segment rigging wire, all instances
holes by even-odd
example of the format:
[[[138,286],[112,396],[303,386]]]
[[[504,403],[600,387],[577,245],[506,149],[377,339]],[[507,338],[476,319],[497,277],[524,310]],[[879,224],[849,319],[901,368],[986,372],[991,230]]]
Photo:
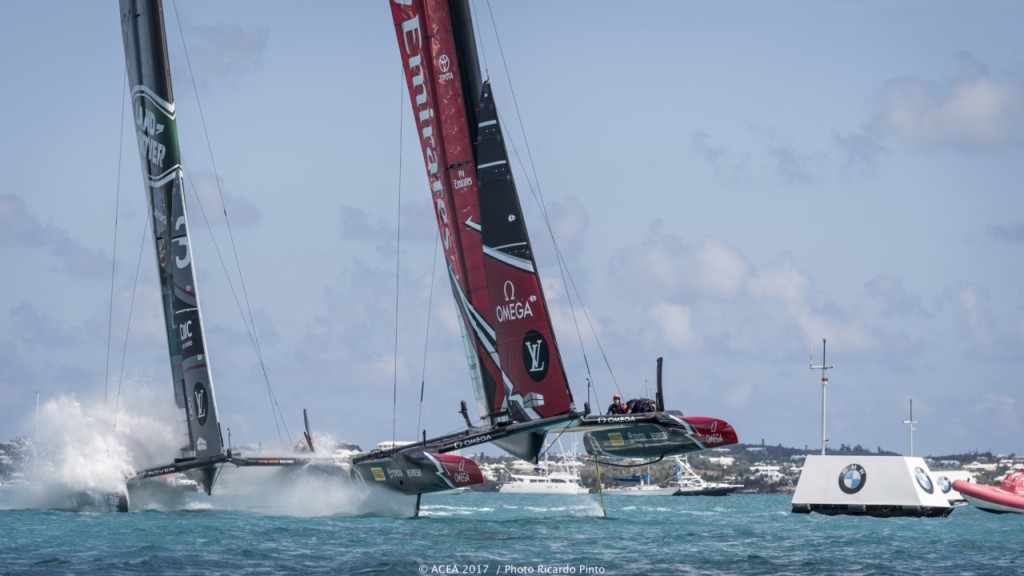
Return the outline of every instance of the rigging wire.
[[[122,96],[122,105],[120,117],[118,166],[117,171],[115,201],[111,280],[110,297],[108,312],[108,334],[106,352],[104,383],[104,407],[108,400],[108,389],[110,373],[110,361],[112,330],[113,308],[115,287],[117,242],[119,218],[120,188],[123,152],[125,105],[124,93],[127,89],[127,63],[121,92]]]
[[[397,410],[397,390],[398,354],[399,308],[401,232],[402,222],[401,218],[402,180],[402,151],[404,124],[404,116],[401,112],[404,105],[405,78],[403,69],[399,93],[399,136],[398,140],[399,148],[398,160],[397,203],[395,290],[395,309],[393,364],[393,394],[392,417],[392,442],[396,442]],[[422,408],[422,385],[421,387],[421,410]],[[417,424],[417,437],[419,433]]]
[[[436,277],[436,270],[437,258],[440,241],[440,234],[435,235],[435,242],[431,279],[429,288],[426,329],[425,334],[421,378],[420,403],[417,420],[417,431],[420,430],[425,388],[425,375],[428,356],[428,348],[429,340],[433,290]]]
[[[474,34],[478,36],[476,44],[482,60],[484,69],[484,74],[482,78],[489,79],[489,67],[487,62],[486,49],[485,43],[482,40],[482,38],[477,31],[480,30],[476,20],[476,10],[470,10],[470,16],[472,20]],[[491,9],[489,1],[487,2],[489,14]],[[491,14],[492,22],[493,24],[493,14]]]
[[[424,406],[425,384],[425,377],[428,355],[433,294],[437,271],[437,258],[440,242],[440,234],[435,234],[435,242],[428,296],[427,314],[424,340],[423,359],[421,365],[421,381],[419,403],[417,415],[417,435],[421,433],[422,415]],[[400,207],[402,180],[402,167],[404,163],[403,151],[405,91],[406,91],[404,70],[401,74],[399,115],[400,119],[399,142],[398,190],[399,202],[399,229],[401,226],[401,212]],[[395,346],[396,368],[395,395],[394,403],[397,404],[397,362],[398,348],[397,344],[398,320],[397,313],[398,305],[397,301],[398,297],[397,290],[398,284],[396,271],[396,339]],[[393,423],[393,440],[395,435],[394,422]],[[395,417],[393,412],[393,422]]]
[[[189,177],[193,192],[207,225],[230,288],[255,351],[268,393],[279,439],[283,443],[280,430],[283,425],[287,437],[292,438],[285,419],[276,398],[267,371],[257,333],[251,306],[248,298],[246,285],[231,224],[226,205],[218,171],[212,150],[212,146],[196,84],[191,62],[176,3],[172,0],[174,7],[176,22],[182,39],[183,49],[190,76],[193,80],[192,84],[214,175],[216,188],[219,196],[238,275],[242,297],[241,302],[230,278],[221,252],[207,220],[205,211],[199,198],[198,189]],[[245,311],[241,310],[244,301]]]
[[[136,272],[131,295],[125,332],[125,337],[122,349],[121,369],[120,367],[114,415],[114,429],[116,432],[117,417],[124,373],[124,369],[127,353],[128,340],[134,307],[135,298],[137,291],[143,253],[146,246],[146,239],[149,233],[150,218],[152,209],[151,206],[146,218],[137,261]]]
[[[512,142],[512,150],[521,166],[529,166],[533,179],[527,173],[526,181],[539,208],[546,227],[553,244],[563,283],[571,288],[579,303],[592,335],[598,346],[616,390],[620,389],[592,322],[583,303],[581,296],[557,241],[555,237],[534,162],[514,89],[491,7],[489,0],[487,6],[499,53],[508,84],[520,130],[523,136],[528,162],[523,161],[516,146]],[[572,298],[570,297],[568,301],[588,377],[592,382],[592,376]],[[499,120],[504,124],[499,116]]]
[[[231,277],[227,273],[227,268],[220,246],[212,232],[212,226],[198,192],[198,188],[192,178],[191,173],[187,173],[189,188],[202,216],[216,253],[224,271],[226,280],[233,296],[239,313],[247,329],[247,334],[254,348],[267,385],[268,394],[275,416],[274,420],[279,439],[283,442],[281,435],[280,426],[285,426],[285,435],[292,438],[282,415],[278,417],[281,412],[278,402],[269,381],[258,340],[256,338],[254,326],[250,327],[242,308],[242,304],[237,295]],[[251,309],[249,313],[251,322]]]
[[[124,339],[121,350],[121,359],[118,378],[113,415],[113,429],[116,433],[117,421],[123,384],[129,337],[134,308],[135,297],[137,293],[143,256],[146,248],[152,211],[151,198],[147,196],[146,204],[147,208],[144,219],[144,226],[139,246],[135,276],[132,286],[128,313],[126,321]],[[115,228],[111,287],[111,300],[108,324],[107,374],[105,378],[105,386],[104,403],[107,403],[107,380],[109,380],[109,370],[110,342],[112,335],[113,298],[114,294],[114,272],[116,268],[116,242],[119,218],[118,214],[120,190],[120,178],[122,169],[125,104],[122,99],[121,125],[120,136],[116,202],[115,213]],[[127,91],[128,78],[126,65],[122,94]]]

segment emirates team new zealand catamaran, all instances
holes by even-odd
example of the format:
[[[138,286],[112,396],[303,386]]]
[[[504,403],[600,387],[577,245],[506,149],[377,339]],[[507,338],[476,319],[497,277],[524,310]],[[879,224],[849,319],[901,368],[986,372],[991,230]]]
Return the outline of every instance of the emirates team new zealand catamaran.
[[[188,229],[181,162],[161,0],[120,0],[121,20],[134,119],[153,227],[170,357],[175,402],[187,425],[187,443],[180,456],[168,464],[136,472],[130,482],[182,471],[197,481],[206,493],[211,494],[219,467],[228,462],[240,466],[276,466],[329,468],[344,479],[389,488],[400,493],[417,495],[416,511],[420,494],[451,489],[483,482],[482,473],[472,460],[460,456],[433,452],[423,443],[385,452],[376,451],[358,455],[340,466],[323,466],[332,459],[298,455],[275,457],[244,458],[233,454],[223,441],[202,322]],[[118,509],[127,510],[127,496],[118,498]],[[307,424],[306,439],[312,454],[313,445]]]
[[[585,432],[584,443],[588,453],[599,456],[655,459],[737,443],[734,428],[721,419],[689,416],[665,408],[659,384],[656,412],[615,416],[593,416],[576,410],[555,338],[515,186],[490,83],[481,79],[468,0],[391,0],[392,15],[424,159],[447,270],[462,327],[481,424],[473,427],[463,406],[468,430],[436,441],[432,448],[441,453],[488,441],[525,460],[536,461],[549,431]]]

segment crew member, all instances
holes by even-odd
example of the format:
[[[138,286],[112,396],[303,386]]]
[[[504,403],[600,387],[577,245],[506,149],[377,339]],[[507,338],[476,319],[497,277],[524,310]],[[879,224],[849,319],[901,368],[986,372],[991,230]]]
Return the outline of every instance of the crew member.
[[[622,403],[621,396],[618,392],[613,395],[613,403],[609,407],[607,413],[608,415],[621,414],[627,414],[631,411]]]

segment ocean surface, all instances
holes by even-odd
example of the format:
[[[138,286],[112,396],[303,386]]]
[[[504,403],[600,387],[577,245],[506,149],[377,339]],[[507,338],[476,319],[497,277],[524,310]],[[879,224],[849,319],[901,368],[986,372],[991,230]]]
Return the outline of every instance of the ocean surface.
[[[206,495],[186,509],[133,511],[128,513],[86,513],[31,509],[0,509],[0,574],[376,574],[399,575],[446,574],[514,574],[695,575],[754,574],[775,575],[870,574],[985,575],[1024,574],[1024,515],[995,515],[960,506],[946,519],[884,519],[791,514],[789,496],[735,494],[724,497],[648,497],[606,496],[607,518],[602,511],[599,496],[505,495],[494,493],[424,495],[420,517],[403,519],[339,514],[324,515],[277,507],[271,497],[253,509],[218,509]]]

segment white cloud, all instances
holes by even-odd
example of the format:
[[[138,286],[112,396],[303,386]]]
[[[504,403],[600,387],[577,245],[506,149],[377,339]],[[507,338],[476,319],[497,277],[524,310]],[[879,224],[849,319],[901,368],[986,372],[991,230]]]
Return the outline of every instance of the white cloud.
[[[985,232],[991,238],[997,241],[1002,242],[1019,244],[1024,242],[1024,221],[1015,221],[1002,224],[993,224],[987,227]]]
[[[924,318],[929,315],[923,305],[921,296],[907,292],[901,279],[889,274],[881,274],[868,281],[865,285],[866,294],[880,304],[882,316],[907,318],[911,317]]]
[[[90,249],[73,240],[65,230],[42,224],[27,208],[23,199],[14,195],[0,195],[0,242],[36,248],[47,248],[51,254],[61,262],[65,271],[73,276],[83,278],[98,278],[108,274],[111,267],[109,258],[100,251]]]
[[[971,411],[975,417],[994,424],[1000,430],[1013,430],[1019,425],[1021,410],[1019,399],[1010,394],[988,392],[976,397],[971,407]]]
[[[782,143],[771,146],[769,155],[773,161],[772,169],[784,184],[803,184],[815,182],[822,178],[824,168],[827,163],[827,156],[821,153],[807,152],[790,143]]]
[[[568,196],[558,201],[552,201],[547,204],[547,213],[550,220],[554,235],[563,254],[568,255],[578,254],[583,247],[590,224],[589,214],[585,206],[577,197]],[[532,229],[546,235],[546,229],[540,227],[541,221]],[[542,239],[533,237],[533,244],[537,245]]]
[[[178,53],[173,56],[175,84],[195,81],[199,86],[213,79],[222,80],[244,76],[260,68],[267,48],[269,30],[263,27],[248,30],[238,25],[217,24],[207,26],[187,25],[187,59]],[[171,46],[172,52],[178,52],[180,46]]]
[[[792,263],[788,261],[776,266],[770,267],[754,276],[749,283],[750,292],[756,297],[764,298],[769,297],[781,300],[788,305],[795,306],[802,305],[805,300],[809,285],[809,281],[805,275],[794,267]]]
[[[824,337],[840,340],[847,349],[865,348],[872,345],[872,339],[858,319],[846,320],[840,311],[834,309],[824,296],[813,292],[809,278],[794,266],[792,262],[786,261],[779,264],[767,267],[753,276],[748,285],[749,292],[756,298],[780,300],[793,320],[800,328],[805,339],[812,342]]]
[[[701,130],[692,133],[690,137],[690,149],[711,167],[716,177],[734,181],[742,180],[746,177],[747,168],[750,158],[748,154],[735,152],[723,146],[712,145],[710,135]]]
[[[0,239],[7,243],[16,243],[31,246],[41,246],[48,243],[48,233],[36,218],[29,213],[23,199],[15,195],[0,195]]]
[[[989,306],[990,292],[982,286],[963,283],[958,283],[946,289],[940,300],[940,307],[949,311],[955,323],[955,333],[976,353],[983,353],[987,356],[993,354],[998,354],[998,350],[1006,346],[1007,342],[1001,335],[1000,323]]]
[[[724,148],[710,145],[710,136],[703,131],[698,131],[691,134],[691,149],[706,161],[713,168],[716,173],[720,171],[723,160],[727,157],[728,153]]]
[[[751,125],[750,130],[758,137],[766,141],[769,171],[775,175],[781,182],[788,185],[813,183],[823,179],[829,163],[827,154],[810,150],[806,146],[795,141],[790,137],[773,128],[756,125]]]
[[[889,156],[889,152],[868,130],[861,130],[845,134],[834,130],[832,135],[834,143],[840,148],[842,163],[840,170],[840,176],[864,177],[873,175],[880,160],[884,157]]]
[[[958,53],[958,74],[953,78],[937,82],[908,76],[887,81],[881,92],[879,106],[872,124],[873,129],[883,134],[893,135],[910,144],[927,148],[947,148],[971,150],[993,150],[1019,147],[1024,126],[1024,83],[1020,77],[998,78],[991,76],[985,66],[968,53]]]
[[[749,271],[749,267],[745,259],[733,248],[720,239],[708,239],[697,250],[696,257],[697,283],[703,293],[723,297],[733,297],[740,291]]]
[[[682,301],[691,302],[701,298],[724,299],[735,297],[741,290],[748,275],[749,267],[744,257],[734,248],[721,239],[707,239],[698,247],[687,246],[679,237],[672,235],[658,235],[649,238],[641,244],[626,248],[618,253],[613,262],[614,277],[624,283],[626,291],[643,294],[659,301]]]
[[[372,357],[368,365],[368,371],[373,381],[379,384],[384,383],[393,383],[396,377],[402,382],[408,378],[409,368],[404,357],[399,357],[396,365],[396,356],[392,354],[377,354]]]
[[[395,250],[395,244],[396,240],[394,224],[384,217],[374,217],[364,209],[342,206],[340,210],[340,236],[347,241],[370,241],[378,254],[393,257]]]
[[[700,337],[693,327],[691,313],[688,307],[679,305],[662,303],[652,306],[648,313],[649,318],[658,331],[659,340],[663,340],[673,347],[679,350],[688,351],[696,349],[700,343]]]
[[[253,203],[245,198],[233,195],[225,192],[223,183],[219,184],[214,174],[206,170],[198,170],[190,175],[186,174],[188,184],[192,186],[196,196],[202,204],[203,211],[211,226],[217,226],[222,220],[221,216],[225,211],[225,203],[227,213],[234,228],[249,228],[258,224],[262,216],[260,209]],[[190,214],[190,220],[198,221],[199,214]]]
[[[726,392],[726,401],[729,406],[736,407],[746,405],[751,398],[754,389],[748,384],[741,384],[732,388]]]

